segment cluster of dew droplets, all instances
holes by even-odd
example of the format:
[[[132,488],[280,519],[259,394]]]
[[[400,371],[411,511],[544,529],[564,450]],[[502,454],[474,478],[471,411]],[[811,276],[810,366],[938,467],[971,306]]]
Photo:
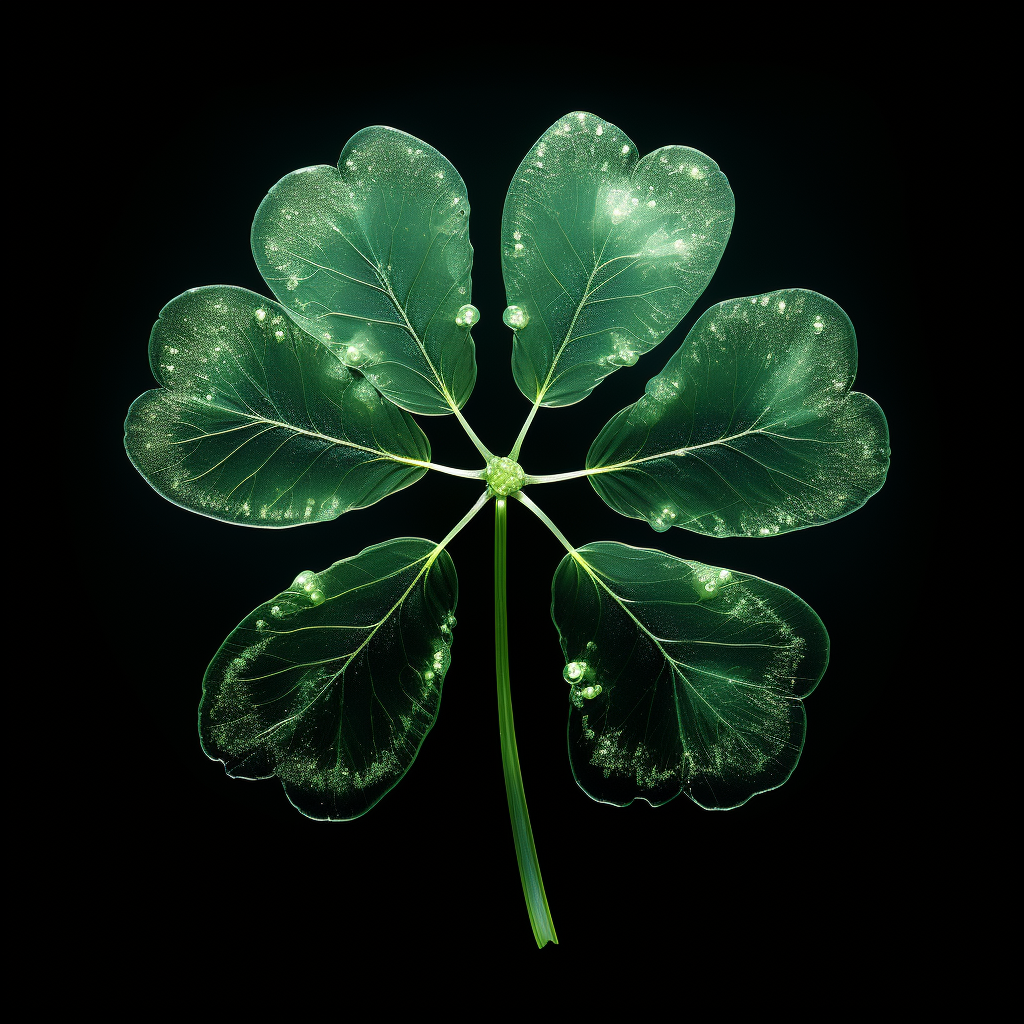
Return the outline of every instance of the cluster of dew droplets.
[[[600,695],[603,689],[600,683],[592,683],[595,673],[592,663],[582,659],[578,659],[567,663],[563,671],[563,677],[570,686],[570,699],[576,708],[582,708],[584,700],[591,700]],[[587,654],[592,658],[596,650],[596,644],[592,641],[587,643]]]
[[[455,321],[458,326],[463,326],[472,327],[480,320],[480,312],[477,307],[471,304],[465,304],[458,309]]]
[[[672,526],[678,515],[677,511],[671,506],[664,506],[658,514],[650,520],[650,525],[658,532],[664,532]]]
[[[639,360],[639,354],[632,346],[632,341],[628,337],[612,332],[611,337],[613,349],[604,359],[611,366],[632,366]]]
[[[617,225],[630,216],[639,205],[639,199],[633,196],[629,191],[617,190],[612,190],[607,194],[606,201],[610,218],[613,224]]]
[[[523,308],[517,305],[510,305],[504,311],[502,315],[503,322],[514,331],[518,331],[524,328],[529,322],[529,316]]]
[[[723,586],[731,582],[733,573],[726,569],[718,569],[711,567],[706,567],[694,574],[693,585],[700,599],[713,598]]]
[[[296,578],[291,589],[300,591],[304,593],[312,605],[318,605],[324,603],[325,597],[316,573],[309,569],[300,573]]]
[[[423,679],[428,682],[433,681],[437,675],[443,678],[446,670],[446,649],[442,647],[435,652],[432,661],[423,673]]]
[[[370,354],[369,342],[366,336],[362,334],[355,334],[350,340],[348,344],[341,352],[342,361],[350,367],[359,367],[370,361]]]

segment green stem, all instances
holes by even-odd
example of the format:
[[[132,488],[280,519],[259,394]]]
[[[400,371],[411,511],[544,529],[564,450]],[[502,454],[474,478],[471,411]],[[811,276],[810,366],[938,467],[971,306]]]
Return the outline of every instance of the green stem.
[[[575,549],[569,542],[550,518],[527,496],[521,490],[513,495],[514,497],[533,512],[546,525],[567,551],[571,555],[578,558]]]
[[[518,460],[519,454],[527,433],[535,417],[539,407],[539,398],[534,404],[523,425],[509,456],[514,461]]]
[[[431,462],[427,462],[408,460],[402,460],[414,465],[420,465],[430,470],[436,471],[445,474],[468,479],[483,480],[485,470],[470,470],[454,468]]]
[[[487,502],[491,496],[486,489],[480,496],[472,507],[462,518],[449,532],[441,542],[435,547],[434,551],[431,555],[429,561],[433,562],[439,554],[464,527],[480,510]]]
[[[499,496],[495,503],[495,643],[499,723],[503,769],[519,871],[532,929],[539,949],[549,942],[558,942],[545,893],[525,796],[516,743],[510,687],[506,586],[506,528],[507,500]]]
[[[606,472],[614,471],[621,467],[600,467],[556,474],[527,475],[523,486],[557,482],[579,478]]]
[[[458,421],[474,445],[485,460],[489,462],[494,456],[478,437],[459,408],[452,403],[451,408]]]

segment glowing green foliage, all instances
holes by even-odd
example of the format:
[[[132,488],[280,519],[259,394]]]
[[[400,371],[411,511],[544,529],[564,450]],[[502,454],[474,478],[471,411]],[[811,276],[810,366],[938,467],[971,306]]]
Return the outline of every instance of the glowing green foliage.
[[[291,322],[280,305],[239,287],[211,286],[187,292],[165,305],[150,337],[150,364],[161,389],[146,392],[131,406],[125,426],[127,451],[136,468],[159,493],[185,508],[225,521],[257,526],[286,527],[329,520],[349,510],[369,505],[422,477],[431,454],[427,439],[410,415],[396,408]]]
[[[435,720],[448,667],[458,589],[455,568],[449,555],[427,539],[402,538],[369,547],[321,572],[303,571],[288,589],[256,608],[228,637],[206,672],[199,730],[208,756],[223,761],[230,776],[254,779],[278,776],[292,804],[311,818],[339,820],[357,817],[369,809],[403,777]]]
[[[576,549],[525,492],[532,485],[585,476],[611,508],[663,531],[673,524],[713,536],[768,536],[836,519],[858,508],[883,484],[889,460],[886,420],[873,400],[850,390],[858,361],[853,326],[836,303],[812,291],[788,290],[724,302],[704,314],[640,400],[612,417],[590,449],[586,470],[531,477],[518,462],[520,448],[539,406],[564,406],[585,398],[604,377],[656,347],[687,313],[712,277],[732,228],[734,196],[715,162],[695,150],[669,145],[642,158],[621,130],[587,112],[561,117],[522,160],[509,189],[502,222],[502,254],[515,381],[533,406],[508,457],[492,455],[460,412],[476,381],[468,206],[464,181],[442,155],[413,136],[380,126],[360,130],[344,147],[338,165],[297,170],[270,189],[252,228],[252,253],[281,305],[241,289],[215,285],[183,294],[165,306],[151,336],[150,361],[159,385],[132,404],[125,427],[128,456],[155,490],[190,510],[245,525],[288,526],[327,520],[408,486],[428,469],[480,481],[480,498],[440,543],[407,537],[375,545],[320,572],[302,571],[289,588],[255,609],[229,636],[206,671],[199,722],[203,748],[235,777],[280,778],[293,805],[313,818],[343,820],[361,816],[404,776],[434,722],[450,657],[458,581],[446,546],[490,498],[495,500],[495,649],[503,771],[522,883],[536,942],[556,942],[523,790],[511,703],[505,580],[508,499],[529,507],[568,551],[554,575],[552,609],[565,657],[571,766],[580,785],[595,801],[662,804],[683,793],[705,808],[730,808],[786,781],[800,756],[806,726],[802,702],[826,670],[829,638],[814,611],[784,588],[741,573],[605,540]],[[438,465],[410,413],[455,415],[486,464],[470,470]]]
[[[804,741],[805,719],[802,701],[820,679],[828,662],[829,639],[818,617],[803,601],[782,587],[748,575],[677,558],[660,551],[598,541],[564,557],[552,581],[552,616],[560,634],[570,691],[569,751],[577,782],[594,799],[624,806],[638,796],[657,806],[683,793],[706,808],[730,808],[785,782],[796,765]]]
[[[658,532],[676,526],[715,536],[768,536],[832,521],[859,508],[883,485],[889,462],[888,430],[882,411],[870,397],[850,390],[858,366],[854,327],[837,303],[812,291],[791,289],[719,303],[700,318],[662,371],[647,384],[644,397],[611,418],[594,443],[586,459],[592,485],[610,506],[625,515],[646,519]]]
[[[564,406],[584,399],[603,378],[654,348],[683,318],[709,283],[723,252],[733,224],[734,200],[727,180],[713,160],[696,150],[678,146],[663,147],[640,159],[635,145],[619,128],[587,112],[572,112],[545,132],[520,164],[508,192],[502,222],[502,261],[509,309],[504,322],[516,330],[512,368],[520,390],[530,400],[546,406]]]
[[[337,167],[315,166],[290,173],[270,190],[257,212],[252,229],[252,251],[262,275],[298,325],[328,346],[344,363],[357,367],[385,397],[406,410],[425,414],[448,414],[465,404],[476,378],[475,350],[469,329],[476,320],[463,312],[471,302],[472,247],[468,235],[469,205],[465,183],[448,160],[423,141],[389,127],[373,126],[356,133],[343,148]]]

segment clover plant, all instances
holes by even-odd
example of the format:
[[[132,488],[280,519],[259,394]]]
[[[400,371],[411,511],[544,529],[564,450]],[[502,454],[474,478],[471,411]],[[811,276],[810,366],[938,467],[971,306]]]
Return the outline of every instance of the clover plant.
[[[452,655],[458,583],[448,544],[485,505],[494,502],[495,639],[501,748],[515,844],[528,911],[538,945],[557,940],[541,877],[519,767],[510,696],[506,602],[506,505],[516,500],[544,521],[567,551],[553,575],[551,613],[564,650],[570,762],[578,785],[593,799],[621,806],[640,798],[659,806],[683,793],[704,808],[732,808],[787,781],[799,758],[806,730],[802,701],[821,679],[828,659],[829,637],[815,612],[791,591],[745,573],[607,540],[575,547],[530,496],[540,486],[584,475],[610,507],[661,532],[675,526],[712,537],[766,537],[829,522],[856,510],[884,483],[889,454],[886,420],[874,400],[851,390],[858,360],[853,326],[837,303],[810,290],[790,289],[724,301],[703,313],[639,400],[610,418],[578,472],[532,476],[519,457],[538,408],[572,405],[667,338],[709,284],[730,235],[735,208],[729,182],[712,159],[693,149],[668,145],[641,158],[623,131],[588,112],[564,116],[542,135],[515,172],[503,210],[502,256],[515,381],[531,405],[512,451],[496,457],[461,413],[476,379],[467,188],[456,169],[430,145],[391,127],[370,126],[349,139],[336,166],[307,166],[273,186],[256,213],[251,240],[255,259],[277,302],[238,287],[208,286],[181,294],[163,308],[150,336],[150,363],[159,386],[132,404],[125,426],[127,455],[154,489],[186,509],[232,523],[273,529],[315,524],[374,503],[434,472],[480,480],[481,495],[439,542],[405,536],[365,548],[321,570],[300,571],[291,586],[254,609],[229,635],[205,672],[199,724],[203,750],[238,778],[278,777],[295,808],[314,819],[351,820],[367,812],[405,775],[435,720]],[[475,468],[436,464],[416,416],[455,415],[481,456]]]

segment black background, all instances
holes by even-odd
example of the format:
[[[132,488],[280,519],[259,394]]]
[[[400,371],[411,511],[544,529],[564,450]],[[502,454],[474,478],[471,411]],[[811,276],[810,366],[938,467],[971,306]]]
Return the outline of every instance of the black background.
[[[499,1013],[509,972],[527,971],[518,999],[542,980],[570,1007],[585,982],[592,1008],[627,995],[641,1011],[652,997],[645,977],[727,982],[738,1000],[761,971],[779,971],[770,1001],[783,998],[793,964],[833,979],[848,998],[868,999],[891,967],[881,945],[854,941],[868,927],[892,940],[906,924],[896,808],[903,783],[893,778],[891,694],[903,673],[883,589],[899,560],[912,471],[905,398],[910,361],[905,315],[897,297],[902,276],[899,101],[812,75],[785,83],[769,77],[683,90],[655,80],[623,86],[565,83],[539,74],[524,86],[507,68],[466,72],[447,87],[376,77],[342,68],[305,89],[209,88],[194,69],[180,87],[164,94],[128,77],[111,88],[98,118],[117,266],[116,310],[105,345],[106,514],[97,555],[127,583],[109,619],[105,680],[118,696],[105,720],[104,807],[113,817],[99,842],[105,856],[101,901],[121,923],[124,963],[176,999],[203,981],[210,1007],[288,986],[356,995],[388,966],[407,978],[385,996],[391,1013],[484,990]],[[291,808],[277,781],[234,781],[201,753],[195,723],[204,669],[225,636],[250,609],[287,585],[301,568],[319,569],[394,535],[441,537],[476,498],[476,484],[436,474],[368,509],[308,529],[256,530],[223,524],[176,508],[153,492],[124,457],[120,429],[130,401],[152,385],[146,351],[149,330],[162,304],[189,287],[219,282],[267,293],[248,248],[251,219],[266,190],[295,167],[335,162],[345,140],[367,124],[388,124],[423,138],[451,159],[467,183],[472,210],[478,382],[464,413],[491,450],[508,451],[529,408],[511,378],[499,253],[500,217],[510,175],[533,142],[560,114],[587,108],[624,129],[642,153],[673,142],[701,148],[727,173],[738,204],[733,236],[711,285],[673,336],[633,368],[617,372],[582,404],[539,413],[521,456],[528,473],[581,468],[589,443],[612,413],[636,399],[709,304],[793,285],[820,290],[844,307],[859,333],[860,367],[855,387],[877,399],[888,416],[894,453],[889,482],[862,510],[831,525],[764,540],[716,540],[677,530],[660,535],[609,510],[584,479],[536,489],[532,494],[574,544],[610,538],[752,573],[790,588],[816,609],[831,635],[831,667],[807,703],[808,735],[802,760],[788,784],[728,813],[702,811],[683,797],[657,810],[641,802],[622,810],[593,802],[574,784],[566,751],[567,695],[557,634],[550,620],[550,577],[563,552],[541,524],[518,505],[509,510],[511,670],[520,757],[539,853],[560,946],[535,950],[517,874],[500,765],[493,665],[492,514],[482,512],[449,547],[460,576],[458,626],[439,719],[407,777],[364,818],[348,823],[314,823]],[[475,467],[476,454],[452,418],[419,418],[439,463]]]

